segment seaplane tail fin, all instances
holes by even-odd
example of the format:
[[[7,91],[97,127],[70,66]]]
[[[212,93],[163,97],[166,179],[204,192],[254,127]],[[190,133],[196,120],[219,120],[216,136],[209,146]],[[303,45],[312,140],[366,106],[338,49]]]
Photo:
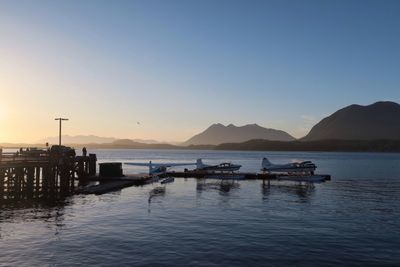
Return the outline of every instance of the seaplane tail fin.
[[[272,164],[265,156],[262,161],[262,168],[267,168],[271,166],[272,166]]]
[[[152,161],[149,161],[149,174],[150,176],[153,172],[153,170]]]
[[[202,159],[197,159],[196,163],[196,167],[197,169],[201,169],[204,168],[205,165],[203,164]]]

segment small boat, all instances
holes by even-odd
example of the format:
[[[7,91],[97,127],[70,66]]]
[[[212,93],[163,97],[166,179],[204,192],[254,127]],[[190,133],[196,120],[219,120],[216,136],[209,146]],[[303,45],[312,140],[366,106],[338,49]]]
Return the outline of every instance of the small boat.
[[[161,181],[161,184],[165,184],[174,182],[174,178],[172,177],[168,177],[164,179]]]

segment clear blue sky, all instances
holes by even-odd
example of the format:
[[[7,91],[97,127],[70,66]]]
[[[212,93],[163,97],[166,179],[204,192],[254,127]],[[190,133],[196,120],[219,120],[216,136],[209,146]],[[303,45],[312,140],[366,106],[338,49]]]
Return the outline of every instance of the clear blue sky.
[[[162,140],[184,140],[213,123],[233,123],[237,125],[256,123],[266,127],[282,129],[297,137],[301,137],[320,119],[349,104],[368,104],[381,100],[400,101],[400,1],[203,1],[4,1],[0,2],[0,123],[2,130],[1,141],[30,141],[57,134],[53,116],[62,115],[70,117],[66,130],[70,134],[89,134],[133,138],[152,138]],[[36,125],[37,131],[27,130]]]

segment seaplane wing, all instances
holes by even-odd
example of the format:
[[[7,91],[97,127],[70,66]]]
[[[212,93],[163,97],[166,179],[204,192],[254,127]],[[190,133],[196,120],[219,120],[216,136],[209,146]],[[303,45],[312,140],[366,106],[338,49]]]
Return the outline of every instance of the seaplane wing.
[[[145,163],[127,162],[123,163],[127,165],[137,166],[141,166],[150,167],[148,166],[157,167],[166,167],[183,166],[188,166],[195,165],[195,163],[151,163],[153,162]]]
[[[151,164],[147,163],[140,163],[128,162],[123,163],[127,165],[140,166],[148,166]]]
[[[149,174],[152,175],[159,175],[164,174],[167,172],[167,168],[177,166],[184,166],[195,165],[195,163],[152,163],[151,160],[149,163],[145,163],[127,162],[123,163],[127,165],[138,166],[144,166],[149,168]]]

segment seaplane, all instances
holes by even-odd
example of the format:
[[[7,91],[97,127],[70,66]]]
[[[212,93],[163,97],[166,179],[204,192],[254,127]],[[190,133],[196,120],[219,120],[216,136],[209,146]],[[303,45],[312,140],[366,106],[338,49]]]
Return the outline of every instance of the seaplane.
[[[148,167],[149,169],[149,175],[153,176],[157,176],[166,174],[167,170],[171,167],[184,166],[188,166],[195,165],[195,163],[152,163],[152,161],[149,161],[149,163],[140,163],[130,162],[126,162],[123,164],[134,166],[139,166]]]
[[[197,159],[196,164],[196,170],[198,170],[210,172],[231,172],[238,171],[241,167],[242,166],[237,164],[227,163],[227,162],[216,165],[208,165],[203,163],[202,160],[203,159]]]
[[[160,175],[165,175],[170,167],[187,166],[191,166],[196,165],[196,171],[203,171],[207,173],[215,174],[215,177],[210,177],[208,178],[225,179],[241,179],[245,177],[233,173],[241,168],[241,165],[234,164],[230,163],[223,163],[216,165],[208,165],[203,163],[201,159],[197,159],[196,163],[154,163],[151,161],[148,163],[125,162],[124,164],[134,166],[141,166],[149,168],[149,175],[153,177],[154,179],[158,179]],[[174,182],[172,181],[174,180],[166,178],[168,179],[163,180],[162,183]]]
[[[323,182],[330,179],[330,175],[315,175],[314,172],[317,168],[315,164],[310,161],[297,162],[284,164],[274,164],[270,162],[267,158],[263,158],[262,163],[261,171],[271,173],[277,174],[277,180],[298,182],[313,183],[318,183]]]
[[[310,161],[297,162],[284,164],[275,164],[271,163],[268,159],[264,157],[262,161],[262,164],[261,171],[265,172],[274,173],[281,173],[296,174],[307,173],[313,175],[316,168],[316,165]]]

